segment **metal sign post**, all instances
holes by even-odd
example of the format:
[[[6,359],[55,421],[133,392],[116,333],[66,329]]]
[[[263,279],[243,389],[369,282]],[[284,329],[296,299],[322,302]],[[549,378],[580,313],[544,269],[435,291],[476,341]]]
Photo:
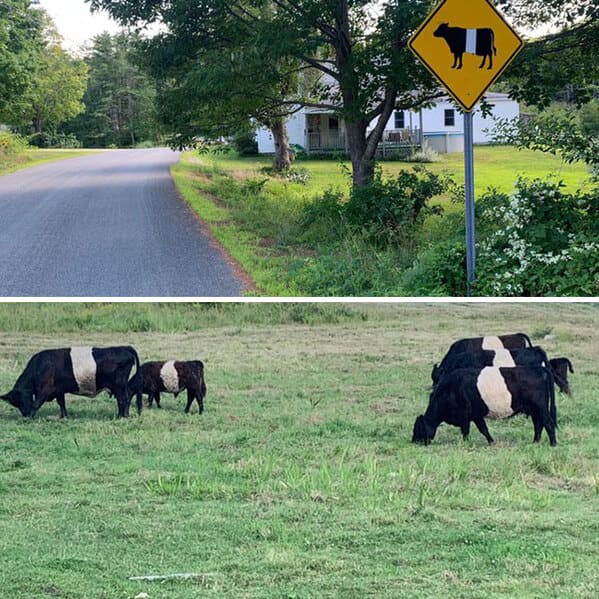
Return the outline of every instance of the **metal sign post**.
[[[522,48],[524,42],[495,8],[491,0],[441,0],[410,39],[408,45],[415,55],[465,111],[464,119],[465,175],[466,206],[467,294],[471,295],[476,276],[475,221],[473,161],[473,118],[472,111],[485,92],[499,77]]]
[[[473,117],[472,112],[464,112],[464,144],[465,166],[465,197],[466,235],[467,279],[467,296],[470,297],[472,293],[472,286],[476,278],[475,212],[474,197],[474,171],[473,148]]]

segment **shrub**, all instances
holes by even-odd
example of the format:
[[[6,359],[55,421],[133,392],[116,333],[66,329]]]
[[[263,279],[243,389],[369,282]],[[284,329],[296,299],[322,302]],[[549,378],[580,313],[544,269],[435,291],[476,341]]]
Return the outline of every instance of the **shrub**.
[[[373,181],[369,184],[353,188],[349,200],[345,206],[345,216],[350,224],[368,229],[371,233],[371,240],[383,243],[394,242],[402,244],[413,239],[426,214],[441,211],[438,207],[430,208],[427,201],[449,190],[450,181],[432,173],[419,165],[412,170],[403,170],[394,178],[383,180],[381,169],[377,169]]]
[[[490,192],[480,205],[483,221],[488,225],[485,234],[479,238],[479,270],[476,288],[479,295],[597,295],[599,291],[599,199],[599,187],[587,193],[579,191],[574,194],[563,193],[563,183],[556,181],[545,181],[538,179],[531,181],[520,179],[517,183],[515,194],[506,202],[505,196]]]
[[[7,132],[0,132],[0,155],[16,155],[25,151],[28,147],[28,143],[23,137]]]
[[[254,156],[258,154],[258,144],[256,138],[256,134],[254,129],[246,129],[236,133],[233,138],[233,145],[240,156]]]
[[[30,144],[39,148],[56,149],[74,149],[81,148],[82,145],[75,135],[71,134],[59,133],[50,131],[33,134],[29,138]]]
[[[406,158],[406,162],[423,163],[429,163],[440,162],[441,158],[438,152],[426,145],[422,148],[414,149],[410,152]]]

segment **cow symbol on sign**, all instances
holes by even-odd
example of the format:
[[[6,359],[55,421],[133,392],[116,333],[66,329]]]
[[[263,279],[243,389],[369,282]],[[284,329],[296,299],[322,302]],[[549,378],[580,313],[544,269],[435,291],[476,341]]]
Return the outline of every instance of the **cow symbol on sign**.
[[[459,27],[450,27],[448,23],[443,23],[438,26],[433,35],[446,41],[455,59],[451,68],[462,69],[462,57],[464,53],[473,54],[484,58],[479,68],[484,68],[488,56],[489,59],[489,70],[493,68],[493,55],[497,55],[497,50],[494,43],[495,34],[491,28],[467,29]]]

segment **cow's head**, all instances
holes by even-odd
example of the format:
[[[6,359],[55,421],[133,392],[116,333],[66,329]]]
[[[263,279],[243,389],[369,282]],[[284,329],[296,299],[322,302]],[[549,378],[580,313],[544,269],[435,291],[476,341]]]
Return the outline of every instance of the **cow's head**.
[[[427,424],[423,414],[416,418],[414,425],[412,440],[413,443],[421,443],[427,446],[434,437],[435,433]]]
[[[438,26],[438,27],[433,34],[436,37],[444,37],[447,32],[448,28],[448,23],[443,23]]]
[[[29,392],[15,388],[4,396],[0,396],[0,400],[6,401],[11,405],[19,410],[24,417],[34,416],[36,411],[33,404],[33,395]]]

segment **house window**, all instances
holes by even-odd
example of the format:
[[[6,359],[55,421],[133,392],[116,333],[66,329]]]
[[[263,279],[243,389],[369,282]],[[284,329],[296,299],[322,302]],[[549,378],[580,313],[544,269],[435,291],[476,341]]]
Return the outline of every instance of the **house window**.
[[[395,111],[394,121],[394,128],[397,129],[401,129],[405,128],[405,123],[404,112],[402,111]]]
[[[444,112],[445,126],[447,127],[451,127],[455,126],[455,110],[453,109],[446,109]]]
[[[337,117],[329,117],[329,130],[338,130],[339,128],[339,121]]]

